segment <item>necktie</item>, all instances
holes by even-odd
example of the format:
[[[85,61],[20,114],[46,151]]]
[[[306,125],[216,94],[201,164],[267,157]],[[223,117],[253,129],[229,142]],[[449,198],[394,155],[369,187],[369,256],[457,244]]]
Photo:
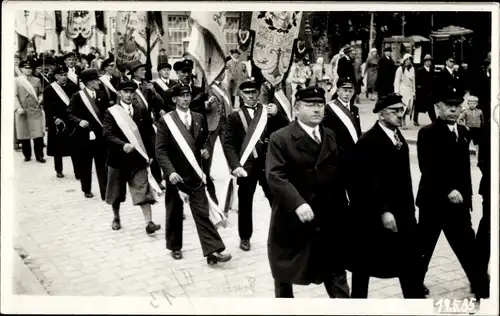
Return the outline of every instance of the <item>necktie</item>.
[[[250,106],[244,106],[246,107],[249,114],[252,119],[254,118],[254,114],[255,108]]]
[[[319,144],[321,144],[321,140],[320,140],[316,131],[317,130],[313,130],[312,134],[315,141]]]
[[[133,116],[132,111],[132,107],[130,103],[128,106],[127,104],[127,108],[129,116],[132,117]]]
[[[190,127],[189,116],[190,115],[186,114],[185,113],[184,124],[189,131],[190,129]]]
[[[395,145],[398,150],[401,149],[401,148],[403,144],[398,135],[396,131],[394,133],[394,138],[396,142],[396,144]]]

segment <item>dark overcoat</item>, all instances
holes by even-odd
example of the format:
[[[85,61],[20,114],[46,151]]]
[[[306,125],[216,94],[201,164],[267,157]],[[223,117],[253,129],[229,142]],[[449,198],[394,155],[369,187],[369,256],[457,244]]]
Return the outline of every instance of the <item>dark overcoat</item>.
[[[380,278],[390,278],[400,276],[403,270],[408,271],[409,266],[415,263],[417,258],[416,245],[416,230],[417,226],[410,169],[409,148],[400,131],[396,131],[403,144],[399,150],[377,122],[370,130],[363,134],[355,146],[352,155],[353,164],[350,195],[351,201],[351,219],[347,222],[351,232],[348,270]],[[383,226],[382,215],[386,212],[391,212],[395,218],[398,232],[393,232]]]
[[[171,88],[175,86],[178,82],[174,80],[170,79],[169,80],[168,84],[166,84],[168,89],[166,91],[162,89],[162,87],[155,81],[157,80],[152,81],[153,86],[157,93],[162,97],[163,101],[161,108],[157,108],[158,112],[154,113],[159,120],[159,110],[163,110],[168,113],[169,112],[175,110],[176,107],[174,102],[173,99],[172,89]],[[159,77],[158,80],[162,80]]]
[[[378,93],[378,97],[389,94],[394,92],[394,81],[395,77],[396,67],[392,58],[388,58],[384,56],[380,58],[378,68],[378,75],[376,85],[376,89]]]
[[[334,134],[331,130],[321,127],[321,145],[317,144],[300,126],[298,122],[294,122],[271,135],[266,163],[266,177],[272,196],[272,211],[268,242],[268,255],[272,274],[275,280],[303,285],[312,283],[319,284],[331,278],[337,266],[343,266],[342,239],[336,227],[344,224],[343,217],[346,213],[347,203],[339,159],[339,153]],[[303,203],[309,203],[315,215],[314,221],[304,223],[300,221],[295,211]]]
[[[47,156],[59,156],[64,157],[72,155],[73,146],[71,136],[75,130],[76,126],[69,121],[68,116],[68,105],[59,96],[51,85],[48,85],[43,92],[44,108],[46,114],[47,138]],[[69,99],[76,92],[79,90],[77,85],[68,80],[65,86],[61,87],[68,97]],[[58,128],[55,123],[55,119],[60,119],[63,121],[62,125]]]
[[[416,75],[416,92],[415,111],[418,113],[425,113],[428,111],[434,111],[434,103],[435,105],[434,97],[434,93],[436,82],[436,74],[432,65],[428,72],[423,65],[417,70]]]

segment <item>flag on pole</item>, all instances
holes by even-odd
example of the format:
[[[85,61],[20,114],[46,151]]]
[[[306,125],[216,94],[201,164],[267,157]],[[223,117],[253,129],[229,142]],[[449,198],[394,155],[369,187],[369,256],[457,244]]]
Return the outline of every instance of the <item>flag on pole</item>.
[[[18,46],[17,48],[21,59],[25,59],[29,42],[28,29],[26,22],[26,16],[27,12],[24,10],[19,10],[15,12],[15,16],[16,15],[14,20],[15,24],[15,32],[17,36],[17,40]]]
[[[219,11],[213,12],[192,11],[190,17],[193,22],[192,30],[188,48],[188,53],[194,58],[201,69],[202,69],[208,85],[211,85],[216,78],[224,71],[225,61],[224,48],[226,44],[224,32],[225,22],[225,11]]]

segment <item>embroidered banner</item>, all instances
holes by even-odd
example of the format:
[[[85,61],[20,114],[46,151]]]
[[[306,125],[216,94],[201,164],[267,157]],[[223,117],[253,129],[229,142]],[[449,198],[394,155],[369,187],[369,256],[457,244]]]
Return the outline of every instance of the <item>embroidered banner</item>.
[[[252,59],[255,65],[260,68],[265,79],[270,82],[273,86],[281,82],[291,63],[294,41],[298,36],[302,15],[301,11],[260,11],[253,12],[251,25],[251,29],[255,31],[255,40]]]

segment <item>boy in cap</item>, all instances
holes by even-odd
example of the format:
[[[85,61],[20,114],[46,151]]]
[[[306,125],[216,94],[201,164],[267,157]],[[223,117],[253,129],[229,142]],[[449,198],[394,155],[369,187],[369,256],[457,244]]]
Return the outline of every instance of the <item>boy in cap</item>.
[[[249,251],[251,247],[250,240],[253,233],[253,199],[257,183],[261,186],[269,202],[271,202],[271,195],[267,183],[264,170],[269,136],[275,131],[289,124],[288,119],[278,112],[276,105],[264,107],[259,101],[259,85],[253,81],[249,80],[240,84],[240,93],[243,103],[240,109],[229,114],[226,124],[222,143],[225,156],[230,167],[231,174],[237,177],[238,189],[238,226],[240,241],[240,248],[245,251]],[[258,125],[264,125],[263,129],[257,129]]]
[[[76,176],[78,172],[77,159],[75,156],[73,147],[70,136],[75,127],[70,124],[67,113],[68,108],[71,96],[78,91],[78,86],[68,80],[67,74],[69,69],[65,66],[58,66],[54,71],[56,81],[47,86],[43,92],[44,104],[44,109],[47,119],[48,136],[47,137],[47,156],[54,156],[54,166],[57,178],[63,178],[63,161],[62,157],[70,156],[73,164],[73,170]]]
[[[151,205],[157,202],[151,181],[157,181],[149,178],[148,167],[154,154],[153,133],[152,120],[148,110],[140,105],[133,102],[137,85],[132,79],[119,84],[118,89],[120,95],[119,102],[106,110],[104,116],[103,136],[109,147],[107,159],[107,170],[108,180],[105,200],[107,204],[112,205],[114,217],[112,224],[112,230],[121,230],[120,209],[120,204],[126,200],[126,184],[128,184],[133,204],[141,207],[144,216],[147,234],[152,234],[162,227],[153,223]]]
[[[15,78],[15,126],[17,139],[21,142],[23,154],[26,162],[31,160],[32,151],[31,140],[33,138],[35,156],[37,161],[43,163],[45,162],[43,151],[43,143],[44,129],[45,122],[41,103],[43,99],[43,91],[41,85],[40,79],[33,76],[33,64],[29,61],[22,61],[19,66],[22,74]]]
[[[399,278],[404,298],[424,298],[424,294],[416,276],[417,265],[415,263],[419,257],[417,238],[417,227],[410,169],[409,147],[399,129],[402,125],[402,120],[404,113],[404,105],[400,96],[393,94],[389,94],[378,99],[373,112],[378,114],[378,120],[373,127],[361,136],[352,151],[351,158],[352,168],[349,169],[351,181],[349,195],[351,204],[349,224],[352,243],[348,248],[352,251],[348,255],[348,266],[352,273],[352,298],[367,298],[370,277],[383,278]]]
[[[163,105],[155,115],[158,121],[159,117],[175,109],[175,104],[173,101],[171,88],[177,84],[177,81],[170,79],[170,71],[172,70],[172,66],[167,62],[162,62],[164,63],[159,64],[157,68],[159,76],[153,83],[154,88],[161,96],[163,100]]]
[[[109,106],[109,101],[105,93],[99,90],[100,82],[97,70],[91,68],[83,71],[80,75],[80,80],[85,86],[85,88],[72,95],[68,111],[68,118],[76,128],[74,135],[75,139],[75,145],[78,149],[76,154],[78,157],[78,175],[80,178],[82,190],[86,198],[93,198],[91,190],[92,182],[92,162],[95,160],[96,172],[100,190],[101,199],[104,200],[107,180],[105,165],[107,147],[106,146],[103,137],[103,118],[104,112]]]
[[[456,88],[452,86],[442,91],[437,104],[439,117],[435,122],[419,130],[417,142],[417,151],[421,175],[416,204],[419,208],[419,241],[421,245],[421,260],[418,276],[423,287],[426,272],[440,234],[443,231],[450,245],[461,264],[469,280],[472,292],[479,298],[483,295],[481,287],[484,281],[476,264],[475,249],[475,234],[471,224],[472,198],[471,171],[469,150],[470,134],[465,127],[457,124],[460,106],[463,101],[463,94]]]
[[[297,119],[285,127],[273,133],[270,138],[265,167],[265,174],[272,197],[272,211],[268,243],[268,254],[271,269],[275,284],[275,298],[293,298],[293,284],[304,285],[323,283],[330,298],[349,298],[349,289],[346,279],[340,280],[335,274],[337,266],[344,256],[342,248],[342,238],[337,225],[343,225],[339,215],[346,212],[347,202],[343,185],[344,178],[340,172],[342,167],[339,163],[339,151],[333,131],[320,125],[323,118],[325,105],[325,92],[322,88],[310,87],[297,92],[294,107]]]
[[[158,120],[158,128],[156,142],[156,156],[167,181],[167,186],[165,198],[166,210],[166,246],[171,252],[172,257],[177,260],[182,259],[183,211],[183,202],[179,195],[180,190],[189,196],[189,204],[198,233],[203,253],[210,265],[220,262],[226,262],[231,259],[231,255],[225,252],[225,245],[210,218],[210,207],[205,184],[208,179],[201,170],[201,161],[210,158],[206,144],[208,133],[206,122],[202,115],[188,109],[191,102],[191,89],[186,85],[179,84],[173,88],[173,94],[176,104],[176,110],[166,114]]]

